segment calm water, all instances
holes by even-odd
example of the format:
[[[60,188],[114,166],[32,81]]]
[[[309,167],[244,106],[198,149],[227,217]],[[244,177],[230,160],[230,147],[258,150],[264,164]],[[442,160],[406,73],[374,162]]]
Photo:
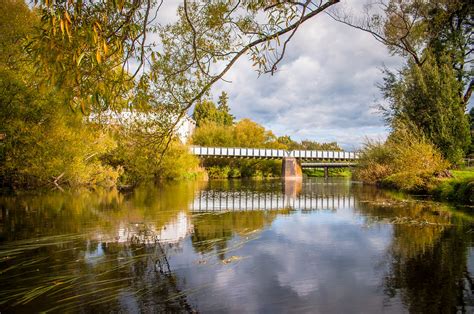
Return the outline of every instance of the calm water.
[[[411,200],[370,187],[334,179],[328,181],[312,179],[299,184],[283,184],[279,181],[216,181],[204,183],[176,183],[163,186],[145,186],[127,194],[114,191],[96,191],[54,192],[37,195],[30,194],[0,198],[0,312],[141,312],[338,313],[469,312],[473,309],[474,251],[474,218],[467,210],[460,211],[444,204]]]

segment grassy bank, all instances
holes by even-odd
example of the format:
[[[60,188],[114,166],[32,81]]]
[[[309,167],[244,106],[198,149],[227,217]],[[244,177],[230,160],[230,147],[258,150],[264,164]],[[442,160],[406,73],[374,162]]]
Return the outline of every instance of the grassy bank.
[[[348,169],[331,169],[330,167],[329,172],[329,176],[332,177],[351,177],[352,175],[351,171]],[[303,173],[309,177],[324,177],[324,170],[322,169],[305,169],[304,168]]]
[[[461,170],[452,170],[451,172],[454,177],[450,178],[440,179],[436,187],[430,191],[434,196],[436,198],[442,200],[446,200],[458,202],[466,204],[474,205],[474,168],[468,168]]]

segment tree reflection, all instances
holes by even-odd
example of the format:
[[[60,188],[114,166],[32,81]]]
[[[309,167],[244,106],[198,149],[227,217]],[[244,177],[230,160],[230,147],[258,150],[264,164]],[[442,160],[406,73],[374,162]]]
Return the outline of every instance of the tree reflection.
[[[113,190],[52,193],[0,198],[0,311],[36,312],[43,310],[52,310],[60,312],[186,312],[193,311],[190,295],[216,273],[227,274],[225,263],[201,265],[202,255],[210,260],[225,261],[228,253],[261,235],[264,230],[271,228],[279,216],[294,214],[293,210],[256,210],[204,213],[191,212],[190,207],[204,185],[194,183],[180,184],[175,183],[159,186],[144,186],[126,195]],[[232,196],[228,191],[249,191],[252,197],[273,194],[283,196],[289,189],[295,198],[303,195],[336,199],[338,194],[349,195],[356,201],[335,207],[321,206],[320,214],[307,218],[319,209],[297,211],[298,219],[293,219],[287,231],[296,250],[321,249],[313,257],[319,259],[317,272],[338,269],[330,263],[323,263],[332,252],[341,248],[340,242],[357,234],[361,241],[348,243],[368,243],[364,237],[365,228],[375,226],[370,233],[381,245],[371,249],[383,263],[385,273],[381,280],[387,302],[400,298],[410,312],[448,312],[469,310],[473,306],[471,277],[466,265],[472,241],[472,216],[452,210],[449,206],[425,201],[416,201],[374,188],[330,182],[306,181],[302,186],[288,189],[279,181],[246,183],[241,181],[209,182],[206,190]],[[277,239],[270,240],[277,249],[274,254],[263,254],[264,258],[274,258],[276,265],[286,265],[288,257]],[[287,276],[288,285],[301,277],[311,278],[311,269],[294,269],[298,276]],[[317,226],[322,243],[314,244],[312,230],[308,226]],[[252,254],[251,247],[263,247],[268,243],[254,242],[241,255]],[[301,221],[311,222],[303,230],[297,230]],[[321,276],[321,286],[330,284]],[[351,228],[352,232],[337,237],[347,229]],[[331,219],[342,218],[339,222],[333,225]],[[381,225],[384,233],[378,233],[376,228]],[[371,265],[364,264],[362,268],[371,270]],[[308,290],[308,301],[312,296],[313,290]],[[308,240],[300,248],[300,239]],[[291,237],[293,230],[298,233],[298,237]],[[353,253],[349,250],[345,255],[350,257]],[[186,290],[187,285],[195,290]]]
[[[173,312],[192,311],[184,292],[179,289],[180,282],[168,261],[168,254],[179,249],[179,240],[186,235],[188,207],[200,185],[196,184],[175,184],[159,186],[143,186],[127,196],[115,190],[79,191],[64,193],[29,194],[0,198],[0,240],[0,310],[35,312],[42,310],[85,312],[96,311],[103,312],[116,311],[145,312],[150,311]],[[161,242],[166,236],[166,243]]]
[[[228,241],[236,235],[243,237],[260,232],[273,222],[278,215],[288,214],[289,210],[281,210],[277,211],[249,211],[200,214],[193,217],[193,223],[194,231],[191,237],[192,243],[195,250],[203,254],[209,253],[215,251],[221,260],[225,260],[225,253],[228,247]]]
[[[410,311],[414,313],[425,312],[436,312],[447,313],[466,310],[466,305],[473,306],[473,300],[464,298],[464,288],[473,289],[465,286],[466,280],[471,281],[471,277],[466,267],[467,249],[472,240],[471,233],[466,233],[467,229],[463,227],[453,228],[441,230],[436,240],[431,245],[407,255],[408,250],[399,250],[403,246],[402,239],[396,240],[391,251],[390,271],[386,276],[384,287],[387,296],[392,297],[399,293]]]
[[[411,313],[432,312],[449,313],[459,311],[464,312],[474,305],[472,294],[473,289],[471,275],[467,269],[468,251],[473,240],[472,231],[472,218],[451,210],[448,206],[433,202],[407,201],[399,201],[378,190],[369,192],[371,201],[367,202],[361,201],[358,207],[361,211],[373,217],[378,221],[382,220],[393,224],[393,230],[392,243],[387,253],[388,271],[384,277],[384,291],[389,299],[399,296]]]

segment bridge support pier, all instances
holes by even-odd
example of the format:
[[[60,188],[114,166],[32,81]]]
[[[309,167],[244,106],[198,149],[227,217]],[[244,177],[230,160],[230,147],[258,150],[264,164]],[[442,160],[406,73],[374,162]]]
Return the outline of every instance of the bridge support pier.
[[[301,180],[303,176],[302,171],[302,169],[296,158],[292,157],[284,157],[282,161],[282,177],[286,180]]]
[[[324,178],[327,179],[328,179],[329,175],[329,168],[328,167],[324,167]]]

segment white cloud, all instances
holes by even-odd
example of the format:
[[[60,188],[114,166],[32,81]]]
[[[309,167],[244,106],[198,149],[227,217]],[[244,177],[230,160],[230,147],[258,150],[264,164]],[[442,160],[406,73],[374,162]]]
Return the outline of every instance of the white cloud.
[[[248,60],[240,60],[225,78],[233,83],[220,82],[213,88],[213,94],[217,97],[222,89],[229,93],[231,110],[238,119],[248,117],[262,124],[267,128],[273,130],[278,135],[288,134],[295,139],[312,139],[318,141],[337,141],[347,149],[358,147],[365,137],[384,138],[387,133],[381,118],[374,110],[375,101],[381,97],[375,83],[381,81],[382,75],[379,68],[384,65],[394,68],[402,64],[400,59],[389,55],[387,49],[368,34],[351,28],[334,21],[328,16],[323,14],[302,25],[289,45],[287,53],[278,71],[274,76],[266,75],[258,76]],[[357,5],[357,1],[348,1],[347,6]]]

